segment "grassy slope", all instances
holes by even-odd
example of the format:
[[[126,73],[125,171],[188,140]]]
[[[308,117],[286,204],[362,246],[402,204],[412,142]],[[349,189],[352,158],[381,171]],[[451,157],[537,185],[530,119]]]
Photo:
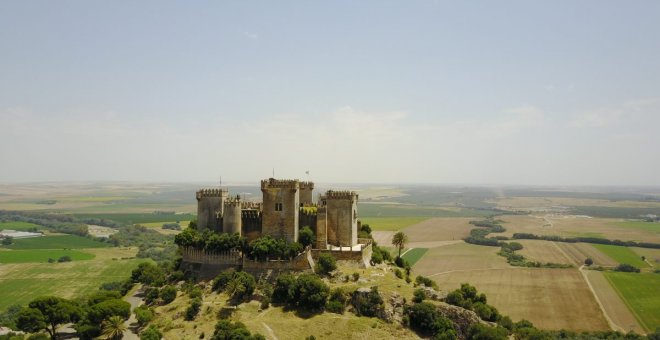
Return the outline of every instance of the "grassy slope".
[[[86,260],[92,260],[95,256],[91,254],[73,250],[45,249],[32,249],[30,250],[22,250],[0,251],[0,264],[15,263],[23,263],[46,262],[50,259],[56,260],[63,256],[70,256],[73,261]]]
[[[660,275],[649,273],[631,273],[605,272],[604,274],[607,279],[633,313],[642,326],[648,331],[652,331],[660,326]]]
[[[18,250],[23,249],[65,249],[98,248],[111,247],[111,244],[96,241],[83,237],[72,235],[55,235],[51,236],[47,236],[14,240],[13,244],[8,246],[4,246],[5,248]]]
[[[414,224],[418,223],[427,219],[429,219],[425,217],[368,217],[364,218],[360,218],[362,224],[368,224],[373,230],[382,231],[397,231],[407,227]]]
[[[121,259],[135,256],[137,248],[97,248],[95,249],[88,249],[84,251],[95,255],[94,260],[62,263],[34,263],[6,264],[0,265],[0,310],[5,310],[9,305],[20,304],[24,305],[36,297],[46,295],[54,295],[66,298],[72,298],[79,297],[97,290],[101,283],[124,280],[129,277],[132,270],[141,262],[148,261],[144,259]]]
[[[620,263],[626,263],[634,266],[640,268],[644,268],[649,267],[647,263],[641,260],[641,257],[628,247],[608,245],[596,244],[591,245],[616,261]]]

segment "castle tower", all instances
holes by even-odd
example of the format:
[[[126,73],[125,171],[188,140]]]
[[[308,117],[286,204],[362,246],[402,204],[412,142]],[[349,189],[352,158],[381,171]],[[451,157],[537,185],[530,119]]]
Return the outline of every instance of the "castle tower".
[[[327,239],[327,227],[328,229],[327,220],[327,209],[325,205],[319,204],[317,209],[317,213],[316,232],[315,231],[316,238],[316,242],[315,249],[327,249],[328,240]]]
[[[300,182],[300,202],[301,206],[308,206],[313,204],[313,194],[314,184],[313,182],[303,181],[304,182]]]
[[[197,223],[198,230],[203,231],[204,229],[208,229],[216,231],[221,231],[221,225],[220,220],[223,213],[223,204],[228,195],[228,191],[226,189],[216,188],[210,189],[202,189],[196,192],[196,198],[198,202],[197,217]]]
[[[327,243],[336,246],[353,246],[357,245],[357,236],[358,232],[357,225],[357,209],[358,195],[352,191],[328,191],[325,196],[322,196],[322,201],[326,207],[327,231]]]
[[[288,242],[294,242],[298,240],[299,209],[300,205],[300,184],[298,180],[277,180],[271,177],[270,179],[261,181],[261,190],[263,194],[262,213],[262,235],[268,235],[272,237],[284,239]]]
[[[232,234],[235,233],[241,234],[242,228],[242,205],[239,196],[226,199],[223,204],[222,227],[223,232]]]

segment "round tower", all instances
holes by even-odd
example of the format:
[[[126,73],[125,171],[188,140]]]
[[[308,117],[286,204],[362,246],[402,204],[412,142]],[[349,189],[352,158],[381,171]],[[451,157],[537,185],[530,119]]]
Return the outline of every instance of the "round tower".
[[[221,225],[219,223],[223,213],[223,203],[228,194],[227,189],[217,188],[208,188],[206,189],[202,189],[196,192],[196,198],[198,202],[197,213],[198,225],[198,230],[202,231],[208,229],[215,231],[220,231]]]
[[[241,234],[242,226],[242,212],[240,197],[236,196],[225,200],[223,207],[223,232],[234,234],[235,233]]]

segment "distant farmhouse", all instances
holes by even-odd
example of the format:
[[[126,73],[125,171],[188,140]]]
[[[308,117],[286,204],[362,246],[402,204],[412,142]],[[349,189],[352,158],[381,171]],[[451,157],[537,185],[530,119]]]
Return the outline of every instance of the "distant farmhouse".
[[[299,231],[306,226],[311,228],[315,235],[315,242],[296,257],[288,260],[258,261],[250,259],[237,252],[227,252],[220,254],[189,248],[182,249],[183,261],[204,276],[211,276],[225,268],[239,266],[248,271],[259,272],[266,270],[307,270],[313,268],[314,261],[320,253],[330,253],[338,260],[352,260],[368,267],[371,256],[371,240],[358,238],[359,224],[357,208],[358,194],[353,191],[328,191],[318,197],[317,202],[313,200],[314,182],[294,180],[284,180],[271,178],[261,181],[262,202],[243,201],[240,196],[233,196],[224,188],[201,189],[195,194],[198,202],[197,217],[197,231],[211,230],[216,233],[240,234],[250,242],[264,236],[268,236],[291,243],[298,241]]]

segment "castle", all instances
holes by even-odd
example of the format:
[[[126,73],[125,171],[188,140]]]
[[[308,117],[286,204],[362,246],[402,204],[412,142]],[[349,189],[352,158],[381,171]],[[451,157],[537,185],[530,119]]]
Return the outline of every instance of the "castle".
[[[291,180],[282,180],[272,178],[261,181],[262,203],[242,201],[240,196],[231,196],[227,190],[220,188],[199,190],[196,194],[198,205],[197,215],[198,219],[197,226],[200,231],[207,229],[217,232],[238,233],[250,241],[265,235],[291,242],[298,241],[299,230],[306,226],[311,227],[317,237],[313,249],[327,250],[358,247],[358,226],[357,209],[358,195],[353,191],[328,191],[319,197],[318,203],[313,201],[314,182]]]
[[[182,265],[203,278],[212,278],[226,268],[237,268],[258,275],[276,272],[313,270],[315,262],[321,253],[329,253],[338,260],[344,260],[356,262],[363,266],[369,266],[372,252],[372,240],[358,238],[360,223],[357,217],[357,209],[358,195],[352,191],[328,191],[319,197],[317,202],[313,201],[314,183],[295,180],[280,180],[271,178],[261,181],[262,203],[241,200],[240,196],[231,196],[227,190],[222,188],[202,189],[195,194],[198,202],[197,223],[198,231],[210,230],[219,233],[237,233],[251,241],[263,236],[270,236],[277,239],[282,239],[290,243],[298,241],[300,229],[307,226],[311,228],[315,235],[315,243],[306,247],[303,252],[290,259],[272,259],[264,261],[249,258],[237,250],[222,252],[214,252],[192,247],[181,247]]]

